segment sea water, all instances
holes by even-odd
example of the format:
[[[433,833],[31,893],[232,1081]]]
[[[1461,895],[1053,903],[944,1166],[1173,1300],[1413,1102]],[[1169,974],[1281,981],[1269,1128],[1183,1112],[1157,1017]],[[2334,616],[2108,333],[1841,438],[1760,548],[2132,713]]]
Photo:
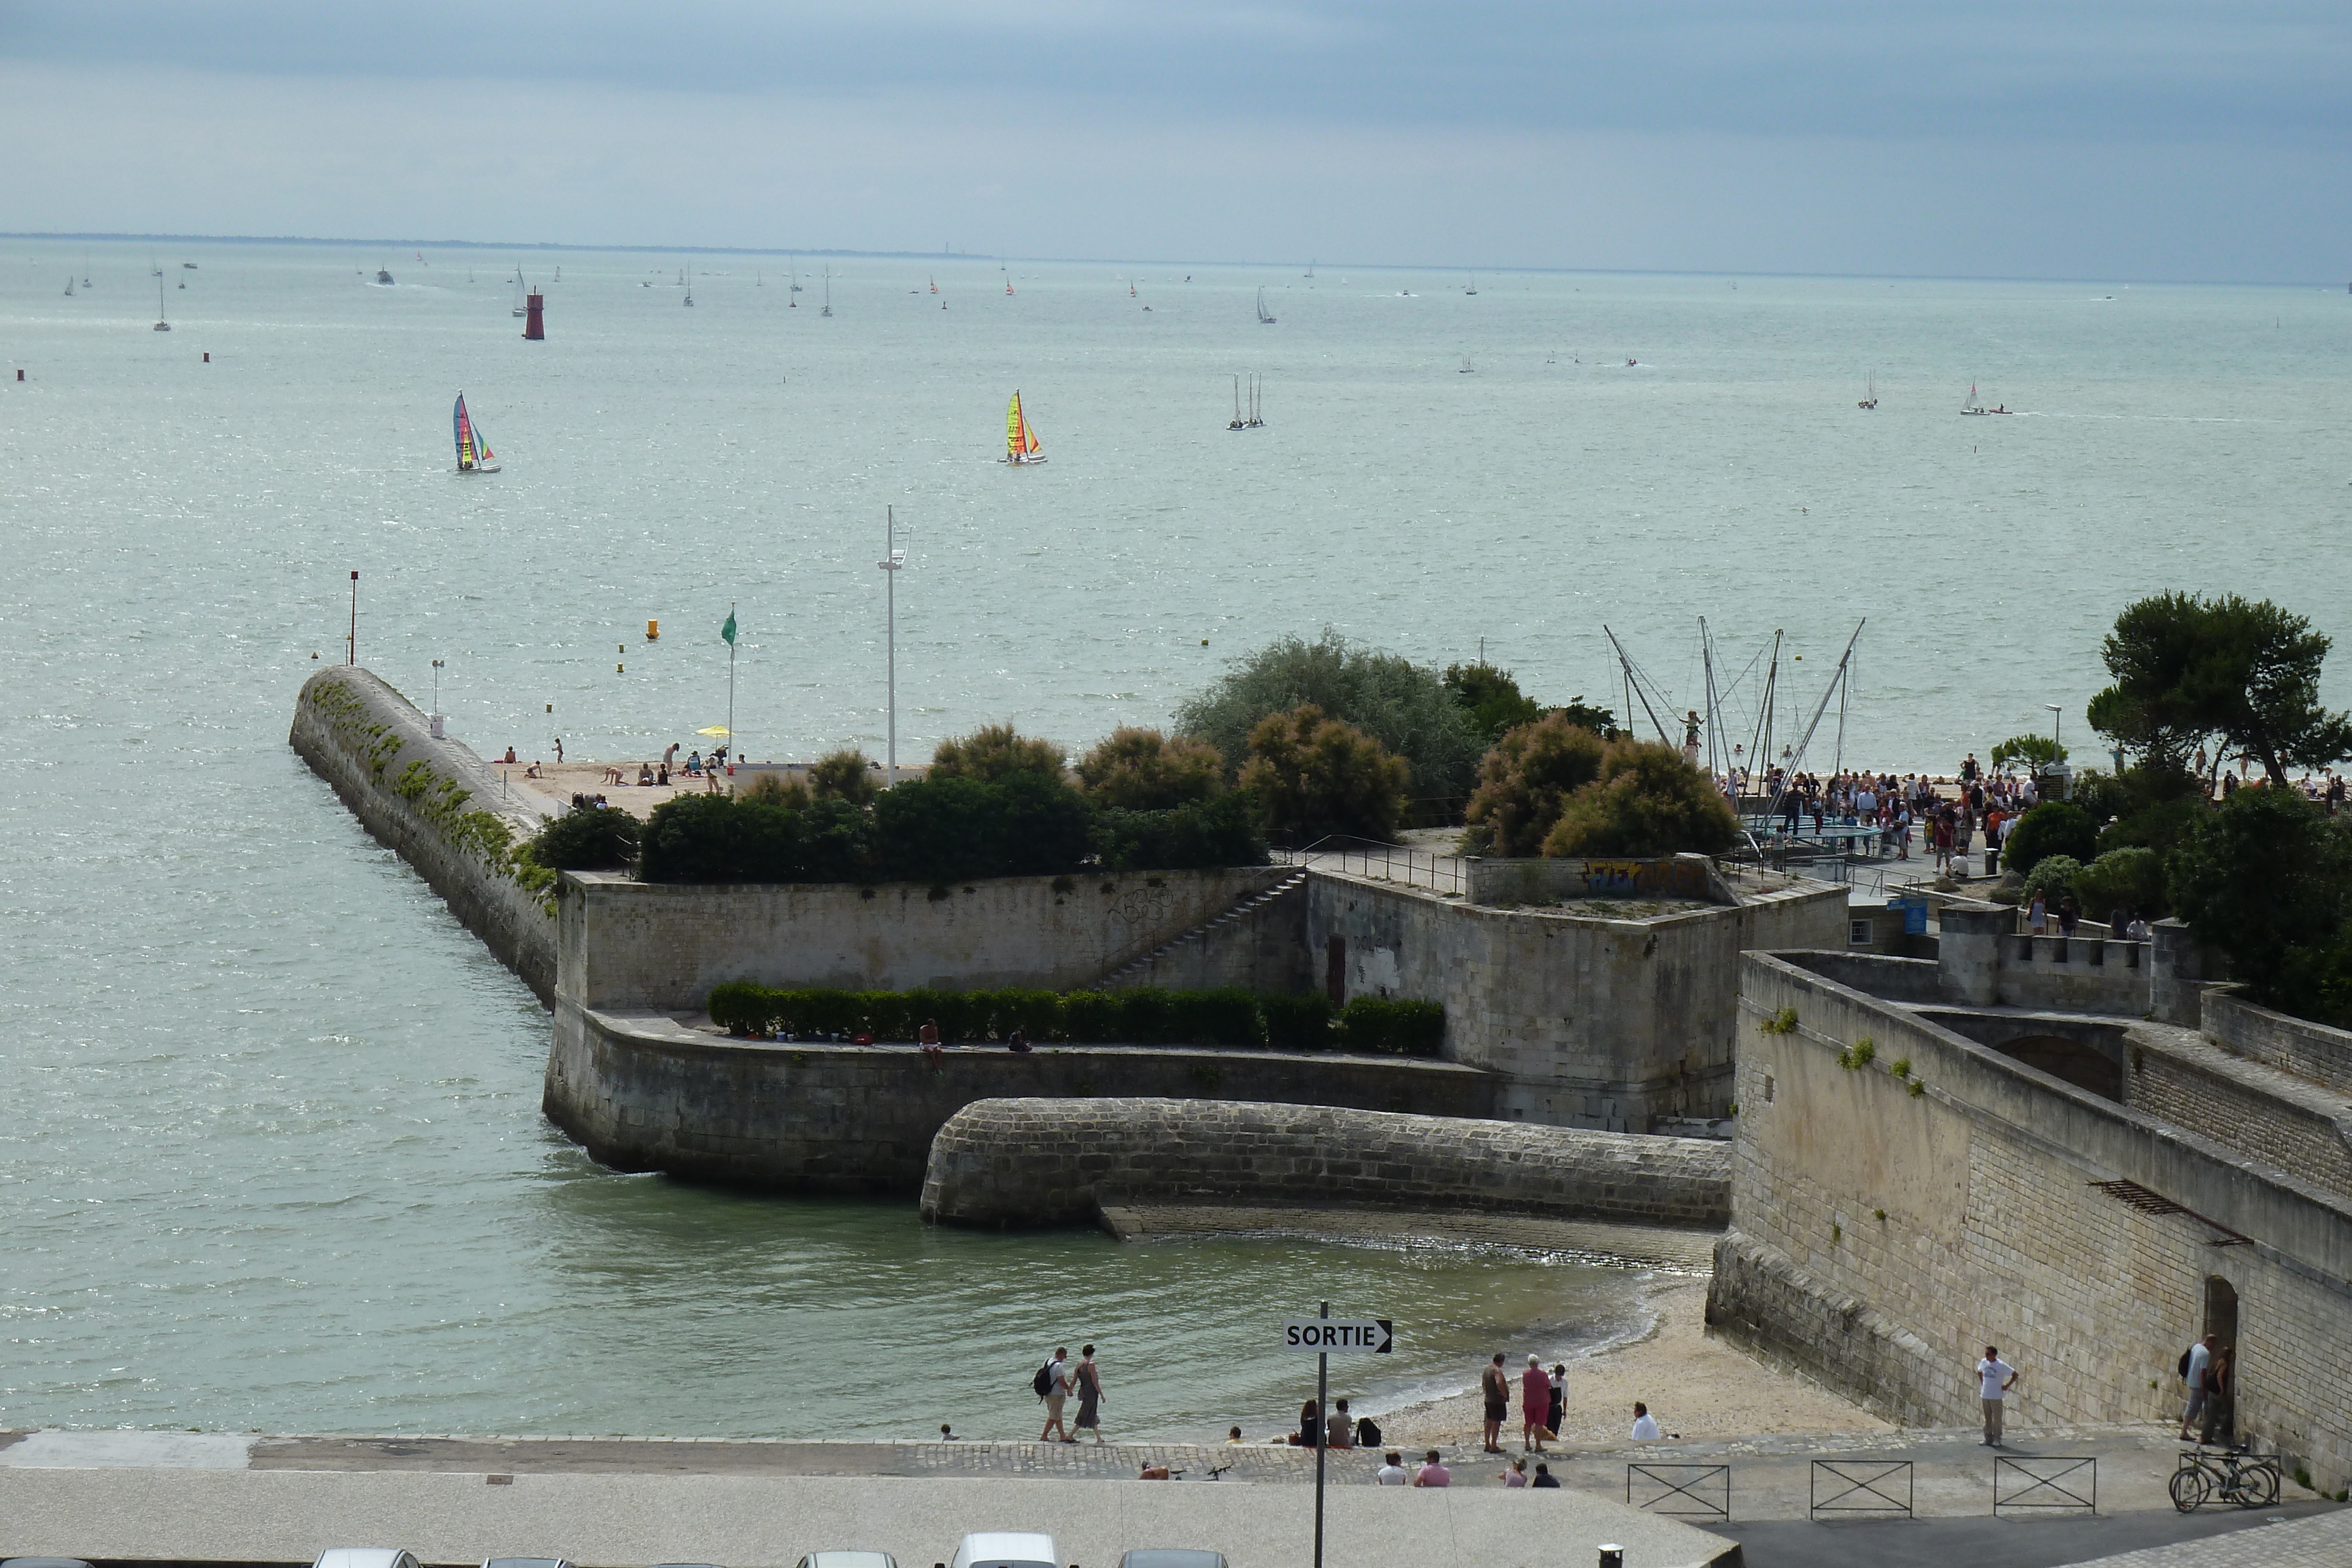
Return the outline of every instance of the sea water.
[[[791,295],[785,258],[392,251],[383,247],[92,245],[82,289],[83,246],[0,240],[0,733],[15,775],[0,794],[0,1098],[2,1425],[817,1436],[1026,1435],[1029,1373],[1055,1342],[1103,1346],[1112,1435],[1197,1435],[1293,1417],[1302,1374],[1264,1329],[1316,1305],[1398,1319],[1404,1354],[1354,1385],[1369,1402],[1467,1376],[1492,1349],[1572,1349],[1637,1327],[1634,1273],[1538,1253],[1234,1238],[1125,1248],[1085,1231],[1013,1238],[924,1229],[908,1205],[761,1200],[596,1169],[538,1115],[546,1015],[285,747],[296,687],[344,649],[358,570],[358,655],[426,707],[483,752],[637,759],[729,716],[728,612],[740,618],[732,714],[752,757],[884,745],[883,508],[901,526],[897,644],[901,757],[998,719],[1081,747],[1121,723],[1155,723],[1246,650],[1327,627],[1441,664],[1486,652],[1538,697],[1627,705],[1606,624],[1673,706],[1699,705],[1698,615],[1720,638],[1729,729],[1752,736],[1764,642],[1784,632],[1775,736],[1801,730],[1855,622],[1869,622],[1807,760],[1854,762],[1941,768],[2052,716],[2082,758],[2100,633],[2129,597],[2168,586],[2267,594],[2343,632],[2352,299],[2318,289],[1502,275],[1320,269],[841,259]],[[504,472],[455,476],[449,406],[462,389]],[[1018,388],[1049,463],[1001,465],[1004,402]],[[511,317],[516,262],[547,295],[547,342]],[[1229,433],[1234,374],[1264,376],[1264,428]],[[1959,417],[1969,383],[2015,416]]]

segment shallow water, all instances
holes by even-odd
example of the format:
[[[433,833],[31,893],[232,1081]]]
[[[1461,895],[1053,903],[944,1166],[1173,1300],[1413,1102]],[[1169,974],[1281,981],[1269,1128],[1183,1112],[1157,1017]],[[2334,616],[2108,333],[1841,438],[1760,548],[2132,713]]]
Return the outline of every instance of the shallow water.
[[[1375,1402],[1466,1375],[1491,1348],[1569,1347],[1631,1327],[1633,1275],[1570,1260],[1242,1238],[1123,1248],[1087,1232],[1013,1239],[922,1229],[908,1206],[761,1201],[595,1170],[538,1115],[545,1015],[284,747],[294,689],[344,636],[349,570],[362,570],[360,655],[424,705],[437,657],[453,731],[487,751],[636,758],[726,716],[723,614],[740,606],[737,716],[752,756],[881,742],[880,510],[897,505],[912,559],[899,582],[902,755],[998,717],[1080,744],[1123,722],[1157,722],[1234,653],[1324,623],[1439,662],[1488,650],[1539,695],[1620,700],[1601,622],[1680,699],[1691,694],[1701,612],[1744,662],[1776,624],[1791,639],[1784,700],[1811,701],[1854,618],[1867,613],[1845,755],[1937,767],[2067,708],[2074,741],[2102,630],[2130,594],[2172,585],[2269,593],[2341,630],[2352,299],[2312,290],[1483,276],[1476,298],[1439,277],[1149,268],[1131,300],[1108,267],[993,267],[851,260],[790,309],[780,267],[709,257],[689,311],[652,257],[565,254],[548,343],[522,343],[498,256],[415,260],[323,247],[200,246],[163,254],[173,332],[152,333],[148,246],[92,246],[92,289],[61,297],[82,247],[0,241],[0,662],[16,787],[0,795],[0,1030],[3,1424],[132,1424],[263,1429],[860,1435],[1021,1436],[1034,1409],[1024,1381],[1055,1338],[1103,1345],[1114,1437],[1286,1422],[1302,1377],[1262,1327],[1318,1301],[1398,1319],[1407,1353],[1362,1386]],[[450,475],[447,404],[462,387],[506,471]],[[1017,385],[1052,461],[1023,472],[992,462]],[[1228,434],[1231,372],[1265,371],[1266,429]],[[1955,418],[1969,381],[2028,417]],[[1852,407],[1874,366],[1882,407]]]

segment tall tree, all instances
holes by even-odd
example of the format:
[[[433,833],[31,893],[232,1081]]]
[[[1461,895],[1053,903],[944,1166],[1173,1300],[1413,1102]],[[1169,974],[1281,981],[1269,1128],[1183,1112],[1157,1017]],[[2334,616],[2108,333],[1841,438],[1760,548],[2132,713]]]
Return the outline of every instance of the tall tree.
[[[2225,751],[2237,750],[2260,762],[2272,783],[2285,786],[2289,766],[2323,767],[2352,755],[2352,717],[2326,710],[2319,701],[2319,676],[2332,642],[2307,621],[2268,601],[2251,601],[2233,594],[2210,598],[2168,591],[2127,606],[2103,643],[2102,655],[2114,683],[2093,698],[2088,716],[2094,727],[2159,768],[2187,768],[2198,748],[2208,748],[2216,770]]]

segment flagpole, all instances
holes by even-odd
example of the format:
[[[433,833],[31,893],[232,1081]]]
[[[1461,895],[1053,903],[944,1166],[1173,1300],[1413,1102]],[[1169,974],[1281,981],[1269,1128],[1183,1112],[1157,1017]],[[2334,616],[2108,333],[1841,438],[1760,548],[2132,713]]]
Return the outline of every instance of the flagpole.
[[[896,759],[895,657],[895,573],[904,566],[904,552],[895,546],[895,507],[886,507],[886,554],[879,565],[886,574],[886,669],[887,716],[887,780],[894,789],[898,781],[898,767]]]
[[[729,752],[731,759],[740,764],[741,758],[735,733],[735,676],[737,639],[731,635],[729,639],[730,655],[730,689],[728,712]],[[735,625],[736,601],[730,601],[730,626]]]

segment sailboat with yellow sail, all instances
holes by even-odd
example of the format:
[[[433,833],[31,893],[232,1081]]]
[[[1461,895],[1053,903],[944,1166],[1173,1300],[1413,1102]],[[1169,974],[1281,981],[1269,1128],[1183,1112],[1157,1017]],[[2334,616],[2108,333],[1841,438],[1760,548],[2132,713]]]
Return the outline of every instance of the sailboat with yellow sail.
[[[1014,465],[1045,463],[1036,434],[1026,420],[1020,394],[1016,389],[1008,406],[1007,423],[1008,454],[1002,461]]]
[[[500,465],[471,418],[461,392],[457,397],[453,413],[453,422],[457,469],[460,474],[498,473]]]

